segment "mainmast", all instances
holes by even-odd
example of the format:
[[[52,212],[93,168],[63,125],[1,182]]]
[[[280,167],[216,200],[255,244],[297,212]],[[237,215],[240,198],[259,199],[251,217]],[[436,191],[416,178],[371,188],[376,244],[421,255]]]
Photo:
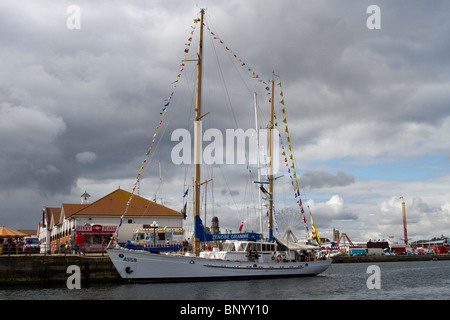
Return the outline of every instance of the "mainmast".
[[[201,9],[200,14],[200,30],[198,46],[198,54],[196,100],[196,114],[194,120],[194,164],[195,168],[194,177],[194,198],[193,202],[194,208],[194,222],[196,227],[197,227],[200,217],[200,180],[201,176],[200,172],[201,156],[201,118],[203,117],[201,114],[201,98],[202,76],[202,60],[203,38],[203,23],[204,9]],[[193,245],[194,253],[198,256],[200,247],[199,230],[195,228]]]
[[[270,114],[269,133],[269,178],[268,176],[269,184],[269,227],[268,225],[269,231],[269,241],[273,241],[273,183],[273,135],[274,121],[273,123],[274,115],[274,74],[273,76],[271,86]]]

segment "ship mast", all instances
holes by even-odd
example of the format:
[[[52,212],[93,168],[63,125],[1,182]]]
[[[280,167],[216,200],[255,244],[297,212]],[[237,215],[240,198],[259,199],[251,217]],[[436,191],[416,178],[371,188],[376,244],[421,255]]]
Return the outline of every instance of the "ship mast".
[[[255,91],[254,96],[254,101],[255,119],[255,123],[257,139],[257,168],[258,182],[262,181],[261,180],[261,171],[260,166],[261,168],[260,159],[260,135],[258,119],[257,104],[257,95]],[[259,196],[260,216],[260,231],[261,237],[262,239],[263,232],[262,211],[262,201],[261,188],[258,188]]]
[[[200,247],[200,240],[198,232],[200,232],[197,227],[197,223],[200,219],[200,187],[201,185],[200,180],[201,176],[200,172],[201,156],[201,118],[203,117],[201,114],[201,98],[202,76],[203,28],[203,23],[204,9],[201,9],[200,14],[200,30],[198,46],[197,80],[196,89],[196,114],[194,120],[194,164],[195,168],[194,175],[194,221],[196,227],[195,229],[193,245],[194,253],[198,256]]]
[[[273,135],[274,121],[273,123],[274,115],[274,73],[273,75],[271,86],[270,114],[269,133],[269,178],[268,176],[269,184],[269,227],[268,225],[269,231],[269,241],[273,241],[273,183]]]

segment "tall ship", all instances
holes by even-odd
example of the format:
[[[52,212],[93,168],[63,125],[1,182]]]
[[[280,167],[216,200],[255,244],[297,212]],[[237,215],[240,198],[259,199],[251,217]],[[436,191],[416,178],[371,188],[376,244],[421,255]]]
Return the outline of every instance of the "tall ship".
[[[276,123],[274,109],[274,97],[275,75],[268,81],[267,90],[271,96],[270,102],[269,137],[267,175],[265,179],[259,178],[255,183],[258,188],[264,192],[265,199],[268,203],[268,237],[263,238],[262,232],[248,232],[213,234],[207,232],[200,217],[201,197],[200,188],[206,181],[201,181],[201,167],[200,136],[201,132],[199,128],[202,118],[207,114],[202,114],[201,102],[202,90],[202,84],[204,16],[206,10],[202,9],[198,19],[194,20],[199,26],[198,49],[197,53],[196,96],[194,125],[194,148],[193,207],[193,229],[192,250],[187,252],[182,250],[170,251],[150,246],[140,246],[129,242],[124,246],[120,246],[117,241],[117,237],[113,237],[107,251],[112,262],[122,278],[131,282],[206,281],[288,277],[312,276],[322,273],[330,266],[332,260],[325,256],[316,256],[315,251],[320,252],[320,246],[295,242],[291,242],[286,239],[278,239],[274,234],[274,175],[273,169],[274,127]],[[300,216],[304,219],[304,212],[301,201],[298,197]],[[320,241],[314,224],[313,237]],[[293,184],[295,191],[295,199],[299,196],[298,187]]]

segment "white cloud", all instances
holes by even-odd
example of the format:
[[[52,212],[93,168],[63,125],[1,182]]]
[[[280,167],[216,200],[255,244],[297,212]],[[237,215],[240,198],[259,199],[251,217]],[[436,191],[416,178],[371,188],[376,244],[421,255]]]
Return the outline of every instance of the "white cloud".
[[[320,201],[311,199],[306,201],[306,206],[309,206],[312,212],[315,221],[317,226],[326,227],[330,227],[334,223],[341,220],[356,220],[357,216],[353,213],[351,213],[342,196],[336,194],[332,195],[330,199],[326,201]]]

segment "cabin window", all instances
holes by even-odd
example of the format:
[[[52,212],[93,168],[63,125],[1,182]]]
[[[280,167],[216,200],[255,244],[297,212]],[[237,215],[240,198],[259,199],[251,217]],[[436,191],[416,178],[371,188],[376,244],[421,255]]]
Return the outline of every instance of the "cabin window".
[[[166,239],[166,234],[164,233],[157,233],[157,239],[160,241],[165,241]]]
[[[133,241],[139,241],[144,239],[144,233],[135,233],[132,238]]]
[[[224,243],[223,246],[223,250],[226,251],[231,251],[232,249],[233,244],[229,243]]]
[[[241,243],[239,246],[238,252],[239,251],[246,251],[246,248],[247,244],[245,243]]]
[[[255,251],[261,251],[261,244],[257,243],[248,243],[248,245],[246,251],[252,250]]]

